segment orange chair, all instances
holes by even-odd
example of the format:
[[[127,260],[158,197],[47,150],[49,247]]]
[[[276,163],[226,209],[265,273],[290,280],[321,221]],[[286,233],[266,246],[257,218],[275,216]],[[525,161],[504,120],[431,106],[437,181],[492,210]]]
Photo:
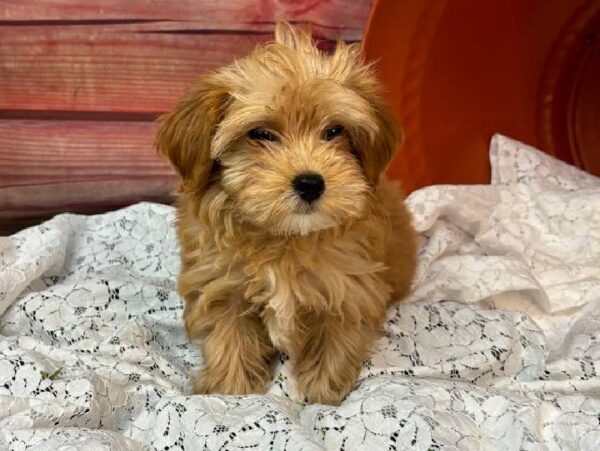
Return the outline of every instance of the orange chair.
[[[489,183],[488,145],[492,135],[498,132],[543,149],[550,154],[600,175],[600,0],[507,0],[492,2],[465,0],[375,0],[367,27],[363,47],[368,60],[378,60],[377,71],[388,89],[387,96],[405,130],[406,140],[402,152],[389,169],[390,177],[401,178],[407,192],[426,185],[441,183]]]

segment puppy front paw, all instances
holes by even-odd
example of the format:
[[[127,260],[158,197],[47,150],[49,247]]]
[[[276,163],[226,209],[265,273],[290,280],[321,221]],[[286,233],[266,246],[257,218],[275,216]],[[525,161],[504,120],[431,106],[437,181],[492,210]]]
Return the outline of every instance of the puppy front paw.
[[[306,369],[297,373],[298,388],[310,404],[315,403],[338,406],[343,400],[354,388],[361,368],[353,366],[343,369],[346,371],[336,373],[326,366],[318,364],[314,367]]]
[[[261,394],[266,391],[267,383],[270,378],[270,374],[267,370],[258,374],[249,372],[240,367],[227,368],[222,371],[218,369],[208,367],[203,369],[191,379],[192,390],[194,394],[212,394],[235,395]]]
[[[275,352],[260,318],[254,311],[248,311],[245,303],[234,303],[232,310],[224,312],[217,309],[210,322],[211,332],[203,339],[202,348],[204,366],[191,380],[192,391],[196,394],[218,394],[245,395],[265,392],[272,375],[271,360]]]

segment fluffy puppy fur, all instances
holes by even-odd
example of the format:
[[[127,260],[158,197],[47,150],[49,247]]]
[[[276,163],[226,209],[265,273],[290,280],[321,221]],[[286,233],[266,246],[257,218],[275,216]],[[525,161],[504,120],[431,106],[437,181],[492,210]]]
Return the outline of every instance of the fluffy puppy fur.
[[[415,266],[415,234],[399,191],[381,176],[398,143],[397,127],[380,94],[380,85],[360,56],[358,46],[339,43],[334,54],[326,56],[314,46],[309,35],[286,24],[277,25],[275,41],[255,49],[249,56],[201,78],[170,114],[162,118],[156,146],[178,171],[182,180],[178,195],[177,225],[182,264],[178,287],[185,300],[184,325],[190,340],[201,339],[205,366],[192,380],[194,393],[248,394],[264,392],[272,374],[270,359],[280,350],[290,355],[299,389],[309,401],[336,405],[354,388],[362,363],[380,333],[389,303],[404,297],[409,289]],[[300,174],[320,174],[322,183],[317,189],[318,199],[304,200],[294,181]]]

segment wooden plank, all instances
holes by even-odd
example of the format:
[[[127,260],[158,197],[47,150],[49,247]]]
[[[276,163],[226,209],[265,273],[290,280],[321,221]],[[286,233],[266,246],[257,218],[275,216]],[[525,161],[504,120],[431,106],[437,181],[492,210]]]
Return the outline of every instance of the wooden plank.
[[[117,6],[128,2],[111,2],[103,11],[110,11],[109,5],[124,14],[139,15],[130,22],[77,25],[77,21],[56,25],[8,25],[25,16],[18,14],[20,4],[0,0],[3,7],[4,26],[0,26],[0,109],[20,110],[113,111],[159,112],[168,110],[189,84],[202,73],[225,64],[249,52],[256,44],[272,38],[272,24],[260,22],[244,22],[225,16],[215,20],[144,22],[145,10],[138,8],[120,10]],[[364,6],[355,12],[363,16],[349,27],[326,14],[322,23],[315,28],[316,35],[329,40],[341,35],[346,40],[360,39],[366,11],[363,2],[353,2]],[[65,17],[70,3],[76,11],[75,2],[42,3],[57,6],[62,13],[47,16],[59,19]],[[319,2],[313,9],[306,7],[306,11],[321,11],[324,7]],[[175,15],[190,12],[184,8],[175,8]],[[31,8],[32,17],[39,17],[37,9]],[[335,26],[327,25],[332,22],[342,25]]]
[[[153,147],[155,124],[139,122],[81,121],[59,121],[0,120],[0,219],[23,217],[31,217],[63,211],[80,211],[99,210],[114,206],[120,206],[143,200],[168,201],[175,181],[173,170],[157,155]]]
[[[198,76],[212,69],[229,63],[235,58],[245,55],[257,44],[271,38],[270,30],[258,27],[251,33],[207,33],[201,24],[170,22],[138,24],[71,26],[0,26],[0,110],[39,110],[155,113],[169,110],[184,91]]]
[[[239,34],[184,34],[142,31],[133,31],[124,26],[46,26],[0,27],[0,109],[17,110],[108,111],[123,112],[160,112],[169,110],[185,89],[201,74],[215,67],[231,62],[234,57],[245,54],[269,35]]]
[[[158,20],[203,21],[218,26],[236,27],[238,29],[247,29],[249,24],[272,23],[278,20],[288,20],[298,22],[310,22],[338,32],[349,33],[343,38],[355,40],[360,38],[371,4],[371,0],[176,0],[85,0],[27,0],[0,0],[0,21],[73,21]]]

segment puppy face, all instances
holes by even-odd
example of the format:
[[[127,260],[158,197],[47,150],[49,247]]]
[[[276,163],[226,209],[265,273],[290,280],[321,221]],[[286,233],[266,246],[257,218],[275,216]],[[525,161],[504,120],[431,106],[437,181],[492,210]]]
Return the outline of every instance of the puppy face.
[[[203,78],[162,122],[157,139],[158,150],[168,157],[182,175],[184,187],[199,194],[201,201],[220,199],[220,207],[229,209],[237,221],[249,223],[271,234],[304,235],[322,229],[340,226],[365,214],[369,198],[397,143],[397,134],[394,120],[379,96],[379,85],[360,59],[357,47],[340,44],[333,55],[324,55],[315,48],[309,36],[284,24],[277,27],[276,41],[257,49],[246,58]]]

